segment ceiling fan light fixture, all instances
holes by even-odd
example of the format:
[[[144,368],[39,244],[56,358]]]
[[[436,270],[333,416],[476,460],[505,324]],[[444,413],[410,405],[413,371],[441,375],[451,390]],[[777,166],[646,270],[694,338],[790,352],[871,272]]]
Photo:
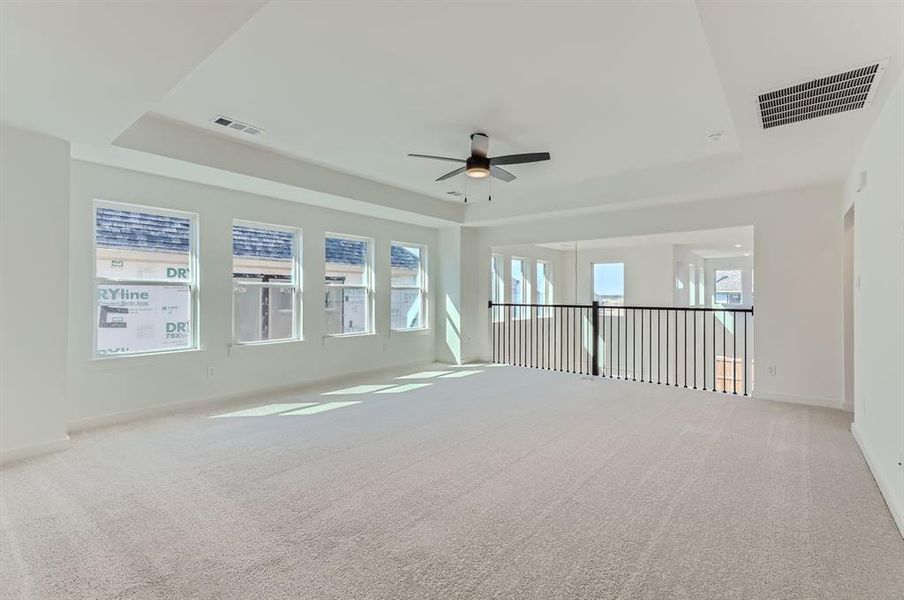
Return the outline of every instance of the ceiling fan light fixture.
[[[472,156],[466,160],[466,175],[473,178],[484,178],[490,175],[490,166],[489,161],[486,157],[476,156]]]

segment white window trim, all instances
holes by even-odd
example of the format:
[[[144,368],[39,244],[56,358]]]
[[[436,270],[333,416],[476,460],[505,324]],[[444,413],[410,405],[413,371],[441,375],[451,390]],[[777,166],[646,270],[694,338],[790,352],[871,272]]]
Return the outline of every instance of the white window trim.
[[[505,303],[505,257],[501,254],[491,253],[490,274],[490,299],[495,304],[501,304]],[[492,318],[493,322],[502,322],[504,318],[504,312],[503,307],[495,307],[493,313]]]
[[[512,266],[516,260],[522,262],[521,274],[522,286],[520,302],[515,303],[514,298],[511,298],[511,304],[532,304],[532,298],[534,291],[531,284],[530,275],[532,261],[528,257],[511,256],[509,270],[510,268],[509,289],[511,295],[511,290],[514,279],[514,270]],[[512,307],[514,313],[513,320],[524,320],[530,318],[530,310],[523,310],[518,307]]]
[[[92,308],[91,337],[91,361],[109,361],[189,352],[201,350],[200,339],[201,322],[200,315],[200,285],[198,251],[199,247],[199,215],[193,212],[147,206],[140,204],[94,199],[91,212],[91,238],[92,248],[91,257],[92,267],[91,304]],[[188,285],[191,299],[190,305],[191,345],[187,347],[155,350],[118,354],[97,354],[97,331],[99,319],[99,307],[97,299],[97,286],[104,283],[109,284],[138,285]],[[189,242],[189,271],[192,277],[186,282],[176,282],[163,280],[97,277],[97,208],[135,212],[188,219],[190,223]]]
[[[392,332],[406,332],[423,331],[429,329],[429,314],[428,277],[428,247],[423,244],[410,243],[395,241],[390,241],[390,328]],[[391,326],[392,295],[392,291],[397,289],[402,290],[419,290],[422,296],[422,303],[420,309],[422,313],[421,320],[422,325],[418,327],[414,327],[396,328]],[[419,258],[419,275],[420,285],[408,286],[392,285],[392,246],[409,247],[416,247],[420,249]]]
[[[325,333],[324,338],[342,338],[375,335],[375,293],[374,289],[375,275],[373,264],[375,243],[373,238],[348,234],[325,232],[323,240],[324,256],[324,267],[327,263],[325,253],[327,238],[367,242],[367,251],[365,261],[365,270],[366,278],[365,285],[356,285],[325,283],[325,289],[333,288],[352,289],[365,289],[367,300],[365,304],[367,330],[360,332],[336,333]]]
[[[617,308],[617,307],[626,305],[626,288],[624,272],[626,271],[624,261],[595,261],[591,263],[591,275],[590,298],[591,303],[595,299],[596,265],[608,265],[621,264],[623,273],[622,280],[622,303],[619,305],[599,305],[608,308]]]
[[[233,263],[232,292],[232,332],[233,346],[264,346],[268,345],[304,341],[303,328],[303,269],[302,252],[303,232],[302,228],[238,219],[233,219],[233,227],[237,225],[252,228],[267,229],[289,233],[293,235],[293,251],[292,268],[293,280],[289,282],[244,282],[240,284],[246,287],[281,287],[295,289],[293,309],[292,337],[257,341],[241,342],[236,339],[235,308],[235,289],[237,285],[234,275],[234,255],[232,255]],[[234,239],[230,230],[230,243]]]
[[[535,287],[536,304],[549,305],[554,304],[553,266],[553,262],[549,260],[538,259],[536,262],[535,273],[536,280]],[[540,301],[540,268],[545,265],[544,290],[544,297],[542,304]],[[551,311],[541,307],[538,311],[538,317],[543,318],[551,317]]]

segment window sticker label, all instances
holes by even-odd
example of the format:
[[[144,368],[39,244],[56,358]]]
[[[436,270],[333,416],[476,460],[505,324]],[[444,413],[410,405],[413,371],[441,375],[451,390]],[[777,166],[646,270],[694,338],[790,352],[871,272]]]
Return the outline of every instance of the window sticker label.
[[[101,355],[120,354],[187,348],[193,345],[190,320],[191,296],[189,286],[98,285],[96,291],[98,308],[97,353]]]

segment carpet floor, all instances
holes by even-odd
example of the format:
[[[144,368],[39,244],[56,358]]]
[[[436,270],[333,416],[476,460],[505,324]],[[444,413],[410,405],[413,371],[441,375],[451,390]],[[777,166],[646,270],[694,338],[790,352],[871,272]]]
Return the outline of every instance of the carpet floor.
[[[655,386],[506,367],[437,368],[405,378],[379,377],[322,390],[188,412],[75,434],[68,451],[10,465],[0,470],[0,598],[79,599],[485,599],[888,599],[904,599],[904,544],[850,434],[850,416],[844,412]]]

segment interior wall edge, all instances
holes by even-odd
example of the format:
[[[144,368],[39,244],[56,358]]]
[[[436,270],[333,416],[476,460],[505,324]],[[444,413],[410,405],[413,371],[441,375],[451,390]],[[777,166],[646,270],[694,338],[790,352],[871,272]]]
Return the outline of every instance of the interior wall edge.
[[[904,499],[899,499],[895,497],[891,478],[882,470],[880,461],[876,460],[875,455],[860,432],[855,421],[851,425],[851,433],[858,446],[870,472],[886,503],[893,519],[902,537],[904,537]]]

